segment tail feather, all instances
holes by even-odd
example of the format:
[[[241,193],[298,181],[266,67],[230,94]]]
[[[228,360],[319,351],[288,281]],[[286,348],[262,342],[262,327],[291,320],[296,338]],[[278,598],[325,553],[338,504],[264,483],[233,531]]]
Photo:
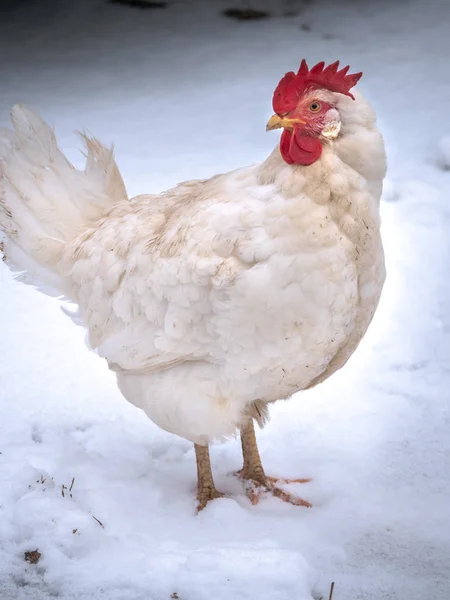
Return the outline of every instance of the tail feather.
[[[86,172],[88,177],[103,179],[105,171],[108,175],[104,182],[105,190],[108,196],[114,203],[127,198],[127,192],[121,175],[114,158],[113,147],[110,149],[105,148],[97,139],[88,137],[85,133],[80,133],[88,151],[86,155]]]
[[[112,148],[108,149],[95,139],[83,134],[82,138],[86,146],[86,165],[84,170],[78,170],[71,164],[58,147],[53,130],[34,112],[22,105],[15,105],[11,114],[14,130],[0,129],[0,226],[5,238],[2,244],[4,259],[10,268],[16,271],[16,276],[26,282],[42,287],[61,289],[58,265],[63,247],[88,225],[102,217],[107,209],[117,201],[127,199],[126,189],[115,161]]]

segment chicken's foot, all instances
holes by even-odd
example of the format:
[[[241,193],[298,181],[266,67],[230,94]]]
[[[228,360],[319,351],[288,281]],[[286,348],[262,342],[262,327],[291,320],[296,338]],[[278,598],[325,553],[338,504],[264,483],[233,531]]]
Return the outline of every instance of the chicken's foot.
[[[197,468],[198,485],[197,498],[198,503],[197,506],[198,512],[204,509],[209,501],[225,496],[217,490],[214,483],[211,466],[209,450],[208,446],[202,446],[195,444],[195,448]]]
[[[262,495],[266,493],[270,493],[284,501],[297,506],[311,507],[310,503],[303,499],[287,492],[281,488],[276,484],[299,483],[306,483],[310,481],[309,479],[279,479],[267,476],[264,470],[257,445],[253,419],[249,419],[241,428],[241,438],[243,457],[243,468],[237,474],[246,482],[246,492],[250,500],[253,505],[257,504]]]

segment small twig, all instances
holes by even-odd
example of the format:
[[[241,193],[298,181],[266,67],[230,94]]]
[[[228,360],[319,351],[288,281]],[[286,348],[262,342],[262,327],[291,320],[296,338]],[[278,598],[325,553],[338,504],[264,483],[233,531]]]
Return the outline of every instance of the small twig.
[[[75,480],[75,478],[72,478],[72,481],[70,487],[68,487],[63,484],[62,483],[61,489],[61,493],[64,498],[65,496],[64,490],[67,490],[69,493],[70,498],[72,498],[72,494],[71,492],[73,488]]]
[[[252,9],[253,8],[239,9],[235,8],[231,8],[223,11],[224,16],[232,18],[243,21],[252,20],[257,20],[269,17],[271,15],[264,11]]]
[[[109,0],[110,3],[127,5],[133,7],[143,9],[159,9],[167,7],[167,3],[162,1],[138,0]]]
[[[104,526],[102,522],[94,516],[92,514],[93,519],[97,521],[100,525],[103,529],[104,527]]]
[[[335,584],[335,582],[332,582],[331,585],[329,597],[329,600],[332,600],[333,593]]]

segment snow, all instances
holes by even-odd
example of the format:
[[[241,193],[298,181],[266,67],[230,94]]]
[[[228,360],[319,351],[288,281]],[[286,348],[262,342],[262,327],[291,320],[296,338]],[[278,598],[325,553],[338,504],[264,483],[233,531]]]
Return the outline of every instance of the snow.
[[[442,168],[446,169],[450,169],[450,135],[444,135],[440,140],[438,146],[438,152],[439,150],[438,159],[438,163]]]
[[[442,117],[448,113],[450,86],[440,67],[450,50],[448,31],[450,6],[446,1],[397,3],[300,3],[298,16],[282,16],[296,2],[279,3],[275,18],[254,22],[237,22],[219,15],[226,2],[171,2],[167,9],[142,11],[97,0],[66,3],[49,0],[38,3],[11,3],[0,25],[1,124],[7,124],[11,104],[20,101],[35,107],[55,126],[62,148],[81,164],[73,131],[84,127],[106,142],[115,141],[117,158],[131,194],[158,191],[186,178],[205,177],[265,158],[276,139],[264,131],[274,84],[304,56],[311,62],[338,59],[366,72],[359,85],[375,106],[387,144],[389,172],[382,212],[388,276],[382,303],[367,337],[348,365],[324,385],[273,407],[271,423],[258,436],[266,472],[286,477],[313,477],[313,482],[291,488],[313,503],[313,509],[294,508],[271,498],[251,507],[233,473],[241,464],[238,439],[211,449],[217,487],[233,497],[217,500],[195,516],[195,459],[192,444],[159,430],[139,410],[123,401],[105,364],[83,346],[83,331],[62,314],[57,302],[13,281],[7,269],[0,265],[0,597],[4,600],[161,600],[177,594],[180,600],[327,598],[332,580],[335,584],[333,600],[447,600],[450,596],[450,413],[449,210],[450,174],[437,165],[436,150],[449,154]],[[42,556],[35,566],[24,561],[24,552],[38,548]],[[254,7],[271,7],[263,0]]]

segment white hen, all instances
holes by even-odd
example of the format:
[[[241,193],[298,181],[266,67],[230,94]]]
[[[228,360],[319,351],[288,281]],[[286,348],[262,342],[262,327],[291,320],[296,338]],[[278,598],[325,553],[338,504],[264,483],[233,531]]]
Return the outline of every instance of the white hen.
[[[183,183],[159,195],[144,195],[129,199],[112,153],[95,140],[86,138],[88,157],[85,171],[75,170],[58,148],[53,132],[35,113],[20,105],[12,109],[14,132],[2,130],[0,141],[0,223],[6,236],[3,245],[4,259],[27,283],[56,291],[78,305],[80,318],[88,329],[90,343],[117,374],[118,385],[125,398],[142,409],[160,427],[196,443],[199,508],[219,495],[213,484],[207,444],[234,434],[240,427],[244,456],[243,478],[293,503],[309,504],[282,491],[263,471],[255,441],[253,419],[264,422],[268,404],[323,381],[347,361],[366,331],[378,303],[385,276],[379,217],[379,202],[385,169],[384,147],[371,106],[358,94],[354,100],[349,91],[362,74],[347,75],[348,68],[338,71],[337,62],[324,69],[323,62],[309,70],[304,60],[297,74],[288,73],[276,88],[273,101],[275,112],[267,128],[284,127],[281,143],[263,163],[204,180]],[[250,497],[256,502],[255,488]]]

